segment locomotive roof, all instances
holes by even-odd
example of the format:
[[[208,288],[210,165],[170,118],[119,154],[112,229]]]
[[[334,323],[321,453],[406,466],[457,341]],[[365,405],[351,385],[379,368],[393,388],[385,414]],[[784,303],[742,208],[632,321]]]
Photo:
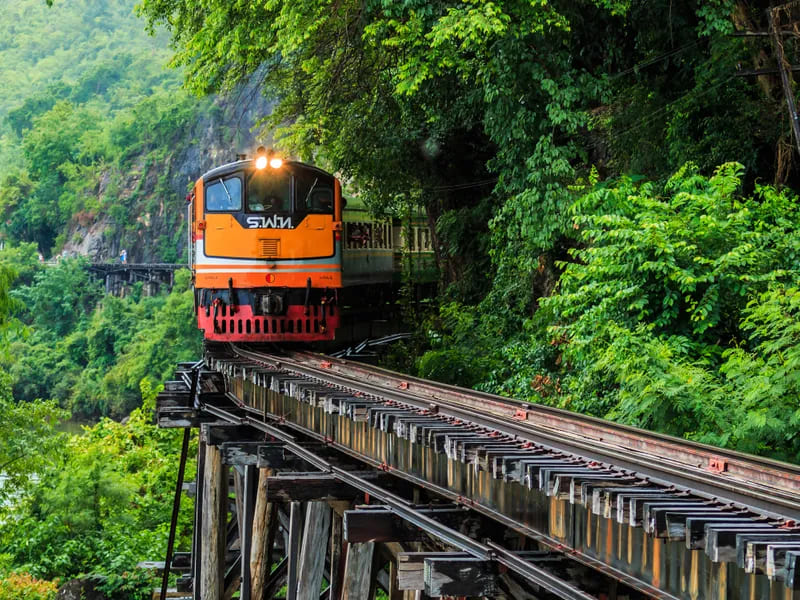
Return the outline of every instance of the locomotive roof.
[[[253,167],[254,159],[246,159],[219,166],[203,174],[202,178],[204,182],[238,171]],[[299,167],[305,170],[318,173],[328,177],[333,177],[333,175],[315,166],[300,162],[287,160],[283,164]]]

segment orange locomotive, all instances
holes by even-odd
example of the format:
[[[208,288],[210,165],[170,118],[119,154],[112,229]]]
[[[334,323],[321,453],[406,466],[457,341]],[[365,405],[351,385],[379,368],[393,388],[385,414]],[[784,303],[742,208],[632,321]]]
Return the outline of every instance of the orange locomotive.
[[[198,325],[207,340],[251,342],[303,342],[333,339],[340,322],[339,296],[342,286],[342,220],[343,202],[340,183],[334,176],[315,167],[298,162],[282,160],[260,148],[255,159],[245,159],[213,169],[198,179],[190,196],[190,263],[193,271]]]

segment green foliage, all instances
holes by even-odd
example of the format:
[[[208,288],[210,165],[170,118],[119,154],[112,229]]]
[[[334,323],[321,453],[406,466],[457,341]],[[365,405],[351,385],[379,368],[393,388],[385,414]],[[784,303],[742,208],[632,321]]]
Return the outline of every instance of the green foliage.
[[[36,472],[46,464],[48,450],[52,450],[57,444],[57,439],[51,434],[57,421],[66,417],[66,413],[57,409],[55,403],[36,400],[31,402],[16,402],[12,394],[11,378],[4,370],[0,369],[0,472],[6,477],[6,481],[0,488],[0,505],[6,502],[15,489],[23,489],[29,482],[30,474]],[[0,264],[0,330],[5,333],[10,321],[11,302],[8,295],[8,291],[14,272],[4,265]]]
[[[742,327],[747,333],[747,343],[725,351],[725,362],[720,369],[725,385],[722,391],[738,400],[726,406],[732,413],[730,430],[726,432],[723,441],[746,452],[771,455],[781,460],[800,461],[800,437],[797,432],[800,421],[800,306],[800,290],[794,285],[775,284],[749,302],[743,313]]]
[[[19,287],[12,293],[24,307],[21,318],[40,331],[51,331],[56,337],[62,337],[74,330],[78,323],[92,313],[97,302],[102,294],[101,284],[89,276],[86,259],[62,259],[56,266],[40,270],[35,274],[32,285]]]
[[[34,276],[32,285],[19,287],[11,293],[22,304],[21,318],[30,328],[29,336],[13,336],[10,346],[11,356],[4,361],[13,382],[14,397],[21,399],[50,398],[82,416],[112,415],[121,418],[139,403],[140,381],[148,377],[160,381],[171,373],[177,361],[197,359],[201,351],[200,337],[193,318],[193,301],[190,272],[177,271],[172,294],[153,297],[132,296],[123,298],[102,295],[99,284],[88,275],[83,260],[65,258],[56,265],[39,270]],[[17,250],[0,252],[0,265],[10,251],[9,262],[17,255]]]
[[[629,424],[788,460],[800,461],[796,432],[798,391],[794,386],[799,363],[792,353],[796,345],[798,306],[796,285],[800,278],[797,199],[794,195],[761,185],[751,197],[741,193],[741,165],[725,164],[712,177],[705,177],[689,164],[662,184],[636,184],[629,179],[598,184],[574,203],[570,214],[583,244],[571,251],[554,294],[541,300],[541,308],[522,331],[500,345],[485,340],[493,322],[484,315],[482,327],[450,327],[457,344],[486,349],[497,365],[479,387],[622,421]],[[478,330],[485,341],[468,340],[463,331]]]
[[[119,598],[144,598],[147,587],[152,589],[153,583],[145,574],[133,571],[136,563],[152,557],[152,548],[165,548],[180,441],[179,432],[160,429],[151,422],[153,399],[158,390],[146,379],[142,384],[143,406],[133,411],[125,425],[105,419],[82,434],[69,437],[67,443],[50,452],[51,463],[36,471],[41,477],[23,490],[17,489],[13,507],[4,507],[0,525],[0,549],[13,565],[38,577],[70,577],[86,573],[105,576],[101,588]],[[183,503],[179,521],[178,544],[185,547],[191,527],[193,509],[188,501]]]
[[[57,585],[53,582],[36,579],[27,573],[11,573],[0,580],[0,600],[55,600],[57,591]]]

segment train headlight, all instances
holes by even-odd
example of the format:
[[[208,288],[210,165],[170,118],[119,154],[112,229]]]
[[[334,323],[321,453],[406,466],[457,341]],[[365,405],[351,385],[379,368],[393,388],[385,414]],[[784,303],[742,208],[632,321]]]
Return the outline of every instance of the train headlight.
[[[271,168],[276,169],[280,168],[283,164],[283,160],[277,157],[273,157],[269,160],[269,164]]]
[[[260,170],[264,169],[267,165],[267,157],[265,156],[258,156],[256,159],[255,164],[256,168]]]

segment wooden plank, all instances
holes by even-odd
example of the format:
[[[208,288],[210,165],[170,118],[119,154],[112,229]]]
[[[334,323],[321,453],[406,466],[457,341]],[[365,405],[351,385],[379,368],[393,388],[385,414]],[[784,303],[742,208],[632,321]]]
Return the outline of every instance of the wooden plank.
[[[343,512],[350,506],[349,502],[335,502],[330,503],[332,510],[332,517],[330,547],[330,577],[329,598],[332,600],[340,597],[343,582],[344,572],[344,563],[343,556],[346,551],[346,543],[343,539]]]
[[[306,516],[299,562],[299,572],[302,574],[298,581],[297,600],[317,600],[320,592],[328,547],[327,543],[331,519],[331,508],[324,502],[308,502],[306,509]]]
[[[791,590],[800,590],[800,552],[795,552],[791,551],[786,553],[785,564],[786,575],[784,583],[787,588]]]
[[[277,528],[277,519],[272,506],[267,499],[267,483],[271,471],[267,469],[260,469],[258,473],[258,480],[253,518],[252,537],[252,544],[250,558],[251,590],[251,597],[256,600],[263,598],[265,584],[270,572],[271,564],[271,546],[268,542],[269,534]]]
[[[367,600],[370,592],[374,547],[374,542],[348,545],[344,579],[343,583],[341,600]]]
[[[254,429],[246,425],[240,425],[228,422],[211,424],[203,424],[200,428],[200,438],[209,445],[218,446],[227,442],[234,442],[252,440],[254,436]]]
[[[199,597],[200,589],[201,557],[203,542],[202,544],[203,503],[203,485],[197,485],[198,481],[202,483],[205,467],[206,445],[202,440],[198,440],[198,451],[196,477],[195,483],[196,487],[197,495],[195,503],[194,520],[194,524],[192,538],[192,589],[194,597]]]
[[[768,543],[789,542],[796,543],[800,543],[800,536],[796,531],[776,529],[773,528],[772,531],[766,532],[762,530],[745,531],[735,534],[734,539],[735,552],[733,560],[735,560],[739,566],[745,568],[746,572],[755,572],[756,566],[756,552],[750,545],[764,544],[764,552]],[[747,570],[748,562],[747,557],[749,549],[752,554],[752,568]],[[763,573],[765,568],[765,561],[760,563],[760,573]]]
[[[425,592],[432,597],[447,596],[495,596],[499,590],[497,582],[497,566],[490,561],[471,557],[451,557],[428,557],[424,559],[424,578]]]
[[[232,470],[234,489],[234,497],[235,517],[240,550],[241,548],[241,542],[243,538],[243,519],[244,503],[243,499],[244,489],[244,482],[243,473],[234,467]],[[225,464],[223,454],[223,466]]]
[[[380,542],[401,542],[424,541],[428,540],[429,536],[419,528],[410,524],[401,517],[389,509],[369,507],[367,510],[361,509],[345,511],[344,516],[344,536],[347,543]],[[469,513],[461,507],[448,507],[444,508],[417,509],[419,513],[433,518],[449,527],[458,527]]]
[[[441,552],[402,552],[397,554],[397,567],[398,589],[403,590],[425,590],[424,577],[424,562],[425,558],[448,557],[456,556],[468,559],[469,555],[465,553]]]
[[[225,442],[220,446],[223,457],[223,462],[228,465],[245,466],[249,465],[252,466],[258,464],[258,449],[264,442]]]
[[[286,450],[284,444],[280,442],[260,442],[257,449],[257,459],[259,468],[269,468],[275,470],[306,471],[311,467],[306,461]]]
[[[228,474],[222,463],[221,453],[215,446],[207,445],[205,449],[205,470],[203,480],[203,510],[200,582],[200,596],[205,600],[221,600],[223,594],[226,520],[227,512],[227,490]]]
[[[289,525],[289,538],[286,553],[288,562],[287,589],[286,600],[297,600],[297,588],[299,569],[299,561],[302,521],[302,506],[300,502],[291,502],[290,506]]]
[[[264,587],[264,595],[259,598],[273,599],[278,591],[285,585],[287,577],[288,563],[287,559],[284,557],[278,564],[269,576]]]
[[[267,485],[267,499],[271,502],[354,500],[360,495],[359,491],[347,484],[337,479],[334,475],[319,473],[288,473],[269,477]]]
[[[646,506],[644,510],[644,517],[643,521],[645,532],[660,538],[666,538],[677,541],[686,540],[685,524],[687,519],[693,517],[700,517],[706,515],[721,515],[734,513],[725,513],[720,507],[708,507],[706,503],[699,502],[695,504],[690,503]]]
[[[241,543],[241,553],[242,557],[241,564],[241,579],[240,600],[250,600],[252,583],[251,570],[251,557],[252,553],[255,505],[257,500],[258,478],[258,469],[253,466],[247,466],[244,473],[243,490],[243,497]]]
[[[766,569],[766,575],[771,579],[780,579],[785,580],[786,573],[785,569],[786,563],[785,564],[787,552],[796,552],[800,553],[800,544],[784,543],[774,543],[767,546]]]

